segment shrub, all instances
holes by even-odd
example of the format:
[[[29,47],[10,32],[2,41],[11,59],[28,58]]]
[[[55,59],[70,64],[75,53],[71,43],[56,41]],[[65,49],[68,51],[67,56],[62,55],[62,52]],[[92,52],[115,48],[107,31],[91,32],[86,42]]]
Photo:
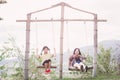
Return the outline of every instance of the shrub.
[[[99,49],[99,53],[97,55],[97,62],[98,66],[96,67],[98,67],[97,71],[99,72],[97,73],[110,73],[114,70],[112,68],[114,67],[110,66],[111,58],[111,54],[112,48],[105,49],[103,46],[100,46]]]

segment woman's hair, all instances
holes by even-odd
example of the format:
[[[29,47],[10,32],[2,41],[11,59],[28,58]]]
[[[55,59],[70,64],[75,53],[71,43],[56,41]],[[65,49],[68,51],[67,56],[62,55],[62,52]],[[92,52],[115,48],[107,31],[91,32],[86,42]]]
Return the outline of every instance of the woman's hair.
[[[79,53],[80,56],[81,54],[80,49],[78,48],[75,48],[73,52],[74,55],[76,53],[74,52],[78,49]]]

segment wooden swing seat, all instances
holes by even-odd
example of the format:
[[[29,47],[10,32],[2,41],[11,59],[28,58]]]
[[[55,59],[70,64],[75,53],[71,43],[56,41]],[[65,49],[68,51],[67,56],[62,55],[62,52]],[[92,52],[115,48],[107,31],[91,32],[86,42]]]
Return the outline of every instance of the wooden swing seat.
[[[46,68],[43,66],[37,66],[37,68]],[[51,68],[57,68],[57,66],[51,66]]]
[[[68,70],[73,71],[80,71],[82,70],[72,67],[74,68],[68,68]],[[92,69],[93,69],[93,66],[89,66],[87,69],[87,70]]]

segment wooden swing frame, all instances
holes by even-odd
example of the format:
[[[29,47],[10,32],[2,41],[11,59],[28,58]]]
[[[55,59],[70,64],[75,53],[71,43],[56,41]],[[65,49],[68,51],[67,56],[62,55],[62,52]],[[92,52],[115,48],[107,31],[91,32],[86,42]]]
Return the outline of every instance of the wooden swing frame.
[[[68,68],[68,70],[73,71],[82,71],[80,69],[74,68]],[[93,66],[88,66],[87,70],[93,69]]]
[[[43,66],[37,66],[37,68],[46,68]],[[57,68],[57,66],[53,66],[53,65],[49,68]]]
[[[60,80],[62,80],[63,66],[63,39],[64,23],[66,21],[89,21],[94,22],[94,50],[93,65],[93,77],[96,76],[97,62],[96,55],[97,57],[97,23],[100,22],[106,22],[106,20],[98,20],[97,14],[90,12],[78,9],[71,6],[63,2],[59,3],[50,7],[40,10],[35,11],[27,14],[27,20],[15,20],[18,22],[26,22],[26,42],[25,57],[25,62],[24,77],[25,77],[24,80],[28,80],[29,79],[28,76],[28,64],[29,60],[30,44],[30,23],[33,22],[50,22],[52,21],[57,22],[61,22],[60,38],[60,67],[59,72],[60,72],[59,76]],[[50,19],[46,20],[31,20],[31,16],[32,14],[47,10],[55,7],[59,7],[57,6],[61,6],[61,19],[49,20]],[[66,6],[72,9],[82,12],[93,15],[94,17],[94,19],[65,19],[64,17],[64,13],[65,9],[63,8]]]

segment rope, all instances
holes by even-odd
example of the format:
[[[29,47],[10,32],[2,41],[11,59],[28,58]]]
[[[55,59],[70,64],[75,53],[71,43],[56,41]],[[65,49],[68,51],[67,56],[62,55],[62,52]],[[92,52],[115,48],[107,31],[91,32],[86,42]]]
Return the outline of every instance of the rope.
[[[66,25],[67,33],[67,45],[68,51],[67,49],[68,53],[70,53],[69,44],[69,26],[68,21],[66,21]]]
[[[85,29],[85,38],[86,44],[88,44],[88,40],[87,33],[87,28],[86,21],[84,21]]]
[[[36,23],[35,27],[36,25],[36,53],[38,56],[38,27]],[[35,20],[37,20],[37,17],[35,17]]]
[[[53,18],[51,18],[52,22],[52,36],[53,44],[53,48],[55,56],[55,61],[56,59],[56,54],[55,41],[55,33],[53,21]]]

